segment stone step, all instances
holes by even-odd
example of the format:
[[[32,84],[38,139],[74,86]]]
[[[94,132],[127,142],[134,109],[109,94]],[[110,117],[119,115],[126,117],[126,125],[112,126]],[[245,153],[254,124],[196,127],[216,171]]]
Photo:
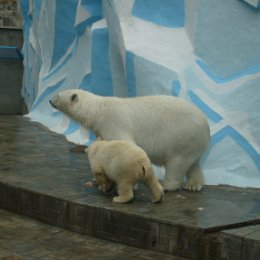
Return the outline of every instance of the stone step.
[[[0,246],[0,259],[13,259],[26,260],[31,259],[66,260],[105,259],[119,259],[128,260],[132,259],[149,260],[157,259],[164,260],[185,260],[184,258],[158,253],[153,251],[135,248],[117,243],[99,239],[85,235],[81,235],[74,233],[36,221],[20,215],[17,215],[8,211],[0,209],[0,221],[1,225]]]
[[[166,193],[163,202],[159,204],[152,204],[150,195],[143,187],[139,187],[135,194],[134,202],[127,204],[118,204],[112,203],[112,198],[104,196],[97,188],[88,188],[83,184],[93,178],[85,154],[69,152],[73,145],[66,141],[63,136],[53,133],[38,123],[30,122],[27,118],[16,116],[0,116],[0,207],[34,218],[46,223],[78,233],[112,241],[135,247],[164,253],[189,259],[221,259],[221,240],[222,231],[260,224],[259,207],[260,189],[246,189],[218,186],[219,187],[205,186],[202,192],[195,193],[184,191]]]
[[[218,240],[220,247],[220,258],[233,260],[240,259],[256,259],[254,260],[260,259],[260,225],[254,225],[252,226],[248,226],[227,230],[221,231]],[[259,212],[260,214],[260,210],[258,208]]]

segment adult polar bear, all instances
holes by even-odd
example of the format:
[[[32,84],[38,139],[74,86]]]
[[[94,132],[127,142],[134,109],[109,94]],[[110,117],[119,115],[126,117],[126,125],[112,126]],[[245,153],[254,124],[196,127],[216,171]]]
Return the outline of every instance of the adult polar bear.
[[[198,191],[202,189],[203,185],[203,176],[199,162],[202,155],[208,146],[210,138],[210,133],[208,124],[206,119],[202,112],[195,106],[180,98],[171,96],[150,96],[131,98],[105,97],[95,95],[89,92],[77,89],[72,89],[60,92],[50,100],[50,104],[55,108],[61,111],[95,133],[99,137],[105,140],[125,140],[135,143],[146,151],[152,162],[156,165],[165,166],[166,173],[162,184],[165,190],[177,190],[182,186],[183,178],[186,174],[187,180],[184,188],[193,191]]]

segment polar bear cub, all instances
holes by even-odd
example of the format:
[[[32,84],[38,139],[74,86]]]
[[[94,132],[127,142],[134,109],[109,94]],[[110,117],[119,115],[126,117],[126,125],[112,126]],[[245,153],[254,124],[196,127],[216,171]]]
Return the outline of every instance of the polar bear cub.
[[[133,199],[133,187],[136,183],[141,182],[150,190],[153,196],[152,202],[155,203],[161,202],[164,195],[163,189],[154,174],[150,160],[145,152],[141,148],[134,144],[124,141],[105,141],[97,140],[88,148],[85,151],[88,155],[92,171],[96,179],[99,189],[105,193],[111,189],[115,184],[117,185],[118,195],[113,198],[113,201],[119,203],[127,203]]]
[[[166,174],[162,184],[165,190],[173,191],[181,188],[185,174],[187,178],[184,188],[193,191],[198,191],[202,189],[203,185],[203,175],[200,166],[200,158],[207,149],[210,139],[210,135],[209,126],[204,114],[194,105],[181,98],[177,97],[161,95],[155,96],[148,96],[132,98],[104,97],[92,94],[90,92],[77,89],[61,91],[50,100],[50,105],[66,114],[88,129],[90,129],[99,137],[103,140],[125,140],[135,144],[142,148],[147,154],[153,164],[165,167]]]

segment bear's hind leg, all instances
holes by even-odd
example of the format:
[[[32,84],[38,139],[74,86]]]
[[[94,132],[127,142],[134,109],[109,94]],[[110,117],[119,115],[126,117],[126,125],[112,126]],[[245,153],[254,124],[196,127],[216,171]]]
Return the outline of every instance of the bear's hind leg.
[[[113,197],[113,202],[120,203],[126,203],[130,202],[133,198],[133,184],[129,183],[130,182],[121,181],[121,183],[118,183],[118,196]]]
[[[179,157],[175,157],[166,162],[165,167],[166,172],[165,177],[165,178],[161,183],[165,191],[174,191],[179,190],[182,186],[183,181],[184,177],[190,166],[189,161],[185,160],[185,158]]]
[[[193,164],[189,170],[186,175],[187,177],[187,181],[184,187],[186,189],[192,191],[200,191],[202,188],[204,183],[204,179],[203,174],[200,167],[199,163],[199,159],[197,162]]]

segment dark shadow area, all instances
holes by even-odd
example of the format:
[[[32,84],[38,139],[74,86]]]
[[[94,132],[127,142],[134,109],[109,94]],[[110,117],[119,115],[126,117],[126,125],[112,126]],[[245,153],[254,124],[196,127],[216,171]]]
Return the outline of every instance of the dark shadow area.
[[[14,29],[0,28],[0,115],[22,115],[27,113],[27,109],[24,101],[21,94],[22,89],[23,71],[23,58],[21,52],[23,44],[23,34],[22,30],[18,29]]]

